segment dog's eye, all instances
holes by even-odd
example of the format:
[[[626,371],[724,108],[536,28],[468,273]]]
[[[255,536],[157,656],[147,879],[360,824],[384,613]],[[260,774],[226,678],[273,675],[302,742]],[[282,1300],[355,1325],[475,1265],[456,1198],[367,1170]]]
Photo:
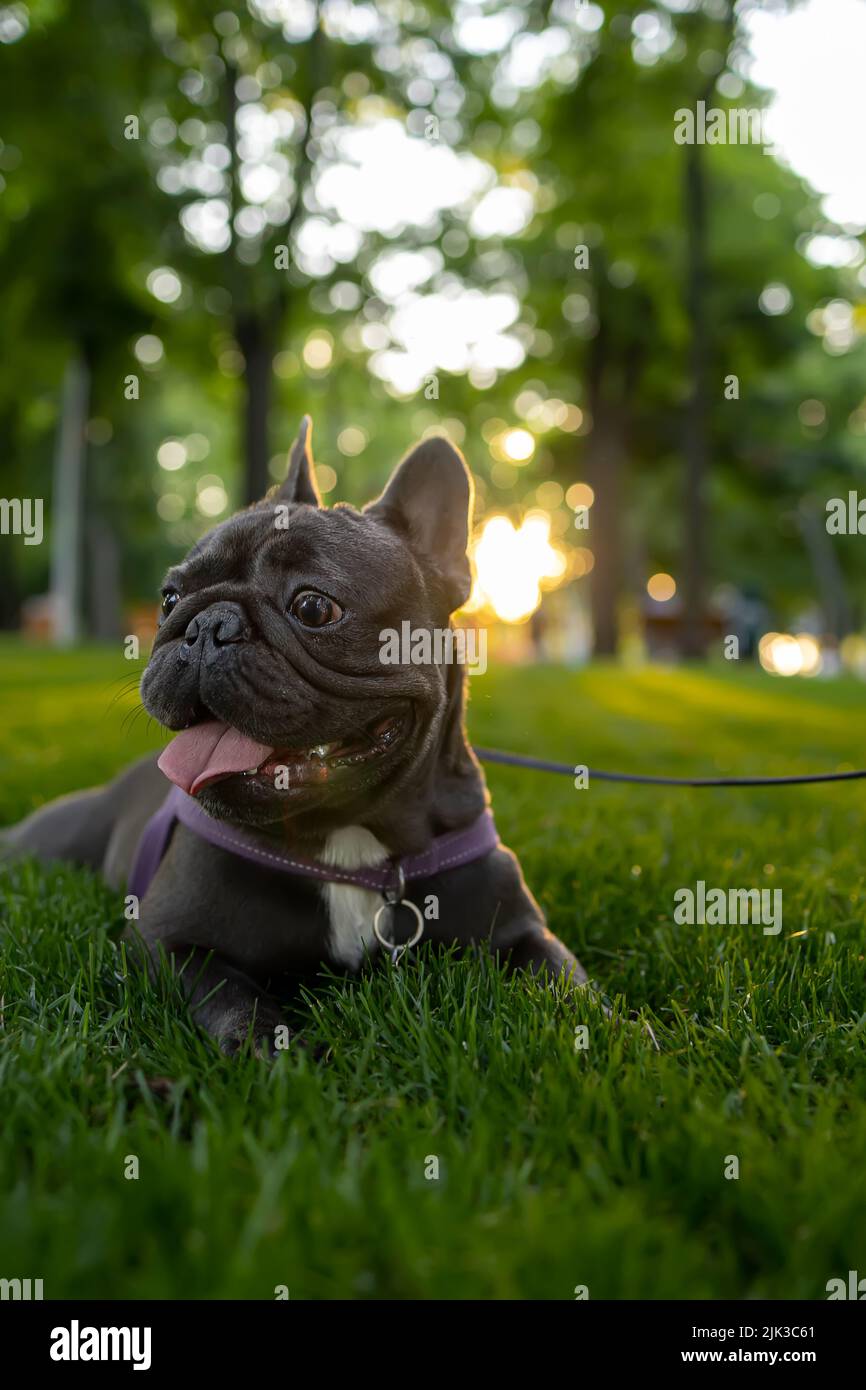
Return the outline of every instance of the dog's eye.
[[[177,590],[171,588],[164,591],[162,597],[161,611],[163,617],[167,617],[176,605],[179,600],[180,596]]]
[[[309,628],[319,628],[337,622],[342,616],[342,610],[334,601],[325,595],[314,591],[304,591],[293,600],[290,611],[300,624]]]

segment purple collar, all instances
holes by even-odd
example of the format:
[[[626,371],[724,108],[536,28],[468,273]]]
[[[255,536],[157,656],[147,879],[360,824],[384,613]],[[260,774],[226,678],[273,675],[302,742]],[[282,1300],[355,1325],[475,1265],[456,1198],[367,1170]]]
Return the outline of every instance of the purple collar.
[[[129,891],[141,900],[149,887],[167,849],[175,823],[179,822],[210,843],[269,869],[328,882],[341,882],[377,891],[390,898],[394,894],[401,898],[404,884],[481,858],[497,846],[499,841],[492,813],[486,809],[470,826],[435,837],[425,851],[396,860],[388,859],[383,866],[345,870],[296,855],[265,848],[255,837],[239,828],[219,821],[208,815],[194,799],[177,787],[172,787],[163,803],[146,825],[139,841],[129,879]]]

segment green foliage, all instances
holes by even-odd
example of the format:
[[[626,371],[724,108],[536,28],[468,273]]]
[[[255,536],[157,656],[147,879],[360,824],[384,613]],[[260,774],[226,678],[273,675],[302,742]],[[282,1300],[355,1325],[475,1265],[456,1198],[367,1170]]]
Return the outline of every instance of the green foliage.
[[[674,113],[704,97],[717,105],[761,105],[765,95],[747,86],[732,98],[718,85],[739,67],[743,40],[731,20],[700,11],[665,14],[674,42],[653,64],[635,61],[631,21],[641,5],[604,5],[605,23],[592,33],[555,7],[528,4],[506,49],[484,56],[461,48],[450,5],[378,13],[379,32],[361,37],[327,16],[323,27],[283,27],[254,6],[206,0],[178,3],[48,0],[30,5],[30,30],[2,53],[0,270],[6,288],[0,310],[8,352],[0,392],[4,495],[48,495],[63,368],[73,352],[84,353],[92,369],[91,416],[109,423],[111,438],[88,444],[88,515],[114,530],[122,552],[124,596],[137,601],[153,594],[164,566],[209,523],[195,512],[196,481],[205,472],[224,480],[231,508],[245,497],[244,405],[254,367],[237,352],[245,341],[262,343],[271,402],[269,445],[277,466],[305,409],[314,412],[319,457],[338,472],[335,496],[359,503],[379,486],[392,463],[424,428],[455,427],[480,483],[483,506],[522,510],[545,478],[567,485],[586,474],[594,453],[593,372],[601,371],[606,414],[615,418],[627,456],[619,503],[625,547],[656,568],[678,569],[683,539],[683,414],[692,385],[684,281],[689,225],[683,199],[684,148],[673,141]],[[831,357],[806,323],[834,297],[851,302],[859,326],[862,290],[854,270],[817,269],[802,253],[813,232],[834,233],[811,190],[758,146],[706,147],[710,543],[706,558],[710,579],[760,588],[782,611],[800,608],[818,588],[795,519],[804,493],[817,504],[857,484],[863,470],[862,344]],[[372,109],[396,119],[416,136],[445,93],[451,103],[442,138],[487,162],[501,183],[531,190],[537,213],[520,236],[472,236],[465,206],[403,230],[400,247],[438,247],[445,261],[424,292],[452,283],[517,295],[526,361],[481,390],[463,376],[441,371],[439,400],[397,398],[369,369],[356,335],[389,317],[373,290],[369,270],[394,239],[366,233],[357,256],[324,272],[273,272],[273,242],[293,238],[307,211],[334,221],[309,198],[311,181],[333,158],[328,132],[368,120]],[[280,146],[290,207],[285,223],[209,255],[184,235],[180,214],[202,194],[177,169],[227,139],[232,103],[244,104],[260,77],[263,108],[291,113],[293,125]],[[492,418],[517,423],[516,398],[525,386],[582,407],[586,426],[577,434],[536,422],[539,450],[528,468],[494,475],[482,430]],[[511,88],[502,75],[519,42],[554,30],[568,34],[568,50],[530,85]],[[48,546],[3,552],[5,612],[48,583]],[[211,452],[167,478],[154,463],[162,439],[205,433]],[[307,369],[301,349],[313,328],[331,333],[335,356],[327,373]],[[159,302],[146,288],[147,276],[161,264],[176,269],[184,288],[176,303]],[[778,281],[791,289],[791,312],[771,318],[757,307],[764,286]],[[371,444],[357,457],[341,457],[336,441],[347,423],[363,430]],[[854,593],[863,576],[862,547],[840,545],[841,564]],[[142,366],[132,348],[145,332],[161,338],[163,359]],[[181,522],[157,517],[156,497],[170,488],[186,509]],[[803,423],[797,409],[816,398],[827,412],[823,425]],[[433,60],[440,76],[422,101],[413,82]],[[130,370],[141,376],[141,400],[124,400],[123,380]],[[357,298],[356,308],[337,307],[330,292],[341,281]],[[245,205],[233,165],[227,180],[234,211]],[[574,268],[575,243],[590,247],[590,268]],[[139,140],[123,138],[128,115],[140,118]],[[739,376],[739,400],[724,399],[724,380]],[[588,304],[582,319],[563,305],[581,294]]]

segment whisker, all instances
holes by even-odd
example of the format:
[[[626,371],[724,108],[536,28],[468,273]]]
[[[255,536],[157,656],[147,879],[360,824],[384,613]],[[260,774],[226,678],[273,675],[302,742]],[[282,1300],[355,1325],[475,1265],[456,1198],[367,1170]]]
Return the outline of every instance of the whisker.
[[[124,682],[131,678],[138,679],[148,663],[143,658],[133,663],[127,663],[127,670],[122,674],[113,678],[103,683],[103,688],[107,690],[119,683]]]
[[[106,716],[110,714],[117,703],[133,694],[138,689],[138,682],[136,681],[125,688],[115,693],[107,705],[105,711]]]
[[[134,708],[126,713],[121,721],[121,731],[128,734],[132,728],[138,715],[145,712],[145,707],[139,702]]]

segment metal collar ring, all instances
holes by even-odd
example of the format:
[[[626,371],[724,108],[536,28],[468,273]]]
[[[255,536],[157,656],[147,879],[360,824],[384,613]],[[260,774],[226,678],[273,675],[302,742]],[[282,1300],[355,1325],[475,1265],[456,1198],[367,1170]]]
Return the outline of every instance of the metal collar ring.
[[[423,935],[424,931],[424,921],[421,911],[415,903],[405,898],[395,902],[384,902],[378,909],[373,919],[373,928],[374,934],[381,945],[389,951],[401,950],[401,952],[417,944]],[[398,906],[408,908],[415,916],[417,925],[413,934],[410,939],[402,943],[396,943],[387,939],[379,925],[383,914]]]

